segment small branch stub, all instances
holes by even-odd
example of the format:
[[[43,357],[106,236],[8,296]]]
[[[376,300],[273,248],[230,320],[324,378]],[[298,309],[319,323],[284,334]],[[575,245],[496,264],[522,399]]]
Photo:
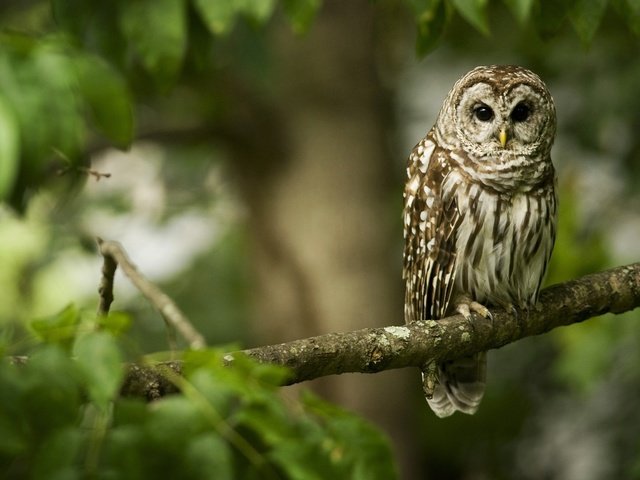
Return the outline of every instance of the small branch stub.
[[[99,289],[98,288],[99,296],[98,315],[103,316],[108,315],[112,303],[114,299],[113,292],[114,278],[117,267],[117,263],[111,255],[103,255],[103,263],[101,272],[102,274]],[[96,240],[100,250],[104,241],[99,237]]]

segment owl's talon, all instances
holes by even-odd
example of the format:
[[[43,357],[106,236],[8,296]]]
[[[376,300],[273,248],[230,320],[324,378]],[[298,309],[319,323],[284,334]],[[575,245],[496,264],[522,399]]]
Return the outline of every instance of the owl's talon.
[[[466,303],[461,303],[456,306],[456,311],[460,314],[470,323],[471,323],[472,319],[470,309],[470,305]]]
[[[493,326],[493,316],[489,310],[483,305],[477,302],[473,301],[463,300],[457,304],[456,311],[463,316],[473,328],[473,319],[471,313],[473,312],[477,314],[486,319],[489,319]]]
[[[489,320],[493,321],[493,317],[490,311],[483,305],[477,302],[473,301],[469,304],[470,309],[477,313],[484,318],[491,319]]]
[[[521,330],[525,327],[525,323],[528,321],[530,314],[530,305],[525,305],[520,307],[520,312],[512,305],[510,305],[510,312],[515,318],[518,325]],[[524,313],[524,315],[521,314]]]

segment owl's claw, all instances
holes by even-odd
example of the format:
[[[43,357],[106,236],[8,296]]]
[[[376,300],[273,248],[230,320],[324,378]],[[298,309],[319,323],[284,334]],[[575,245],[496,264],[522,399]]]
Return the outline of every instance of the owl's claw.
[[[515,307],[513,304],[509,304],[508,308],[505,309],[510,312],[515,318],[518,322],[519,324],[520,320],[517,309]]]
[[[516,309],[514,305],[510,304],[508,310],[515,318],[518,325],[521,330],[525,327],[525,323],[529,320],[530,310],[529,305],[520,306],[520,312]],[[520,313],[524,312],[524,316]]]
[[[475,312],[482,317],[490,320],[490,321],[493,326],[493,316],[489,310],[483,305],[478,302],[465,300],[458,303],[456,307],[456,311],[462,315],[471,325],[473,327],[471,312]]]

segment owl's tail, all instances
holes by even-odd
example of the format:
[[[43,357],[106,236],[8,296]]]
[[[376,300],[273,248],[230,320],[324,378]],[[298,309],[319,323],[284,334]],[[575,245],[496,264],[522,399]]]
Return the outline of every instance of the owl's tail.
[[[452,415],[456,410],[468,414],[474,414],[477,410],[485,390],[486,380],[486,368],[487,362],[486,351],[470,356],[457,359],[437,366],[437,382],[431,398],[426,397],[430,407],[438,417],[446,417]],[[427,374],[423,372],[423,384],[426,390]]]

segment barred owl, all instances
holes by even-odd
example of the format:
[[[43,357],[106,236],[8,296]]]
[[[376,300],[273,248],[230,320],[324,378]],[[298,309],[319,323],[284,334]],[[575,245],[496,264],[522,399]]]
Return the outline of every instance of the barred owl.
[[[555,174],[550,155],[556,127],[555,109],[552,97],[541,79],[531,71],[517,66],[481,66],[472,70],[456,82],[444,102],[434,126],[409,155],[403,213],[405,242],[403,276],[406,285],[405,304],[405,321],[439,319],[459,312],[471,322],[473,311],[484,318],[492,318],[487,307],[526,309],[535,303],[554,244],[556,228]],[[423,385],[428,403],[437,416],[446,417],[457,411],[472,414],[476,412],[484,392],[486,372],[486,352],[442,364],[423,366]]]

